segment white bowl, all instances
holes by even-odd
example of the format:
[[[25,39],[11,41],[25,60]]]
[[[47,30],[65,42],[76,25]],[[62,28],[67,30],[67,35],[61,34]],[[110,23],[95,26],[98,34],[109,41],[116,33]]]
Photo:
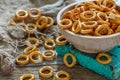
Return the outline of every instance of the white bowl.
[[[87,36],[76,34],[75,34],[72,32],[68,30],[60,30],[64,37],[73,45],[78,49],[84,52],[89,53],[96,53],[94,54],[101,52],[106,52],[110,50],[116,45],[120,42],[120,33],[116,33],[111,35],[101,36]],[[85,1],[81,1],[79,2],[73,3],[67,6],[60,11],[57,16],[57,21],[58,23],[61,19],[62,14],[67,11],[73,9],[74,6],[79,3],[84,2],[86,1],[84,0]]]

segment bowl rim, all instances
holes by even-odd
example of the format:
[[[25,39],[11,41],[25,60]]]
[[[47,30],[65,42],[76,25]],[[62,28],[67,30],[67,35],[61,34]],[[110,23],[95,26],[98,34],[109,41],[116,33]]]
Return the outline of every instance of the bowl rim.
[[[78,34],[76,34],[68,30],[63,30],[66,32],[74,36],[79,37],[92,39],[96,39],[107,38],[112,38],[118,36],[120,36],[120,32],[109,35],[97,36],[89,36]],[[61,17],[62,13],[70,7],[71,7],[79,3],[85,2],[88,1],[86,2],[90,1],[94,1],[92,0],[80,0],[82,1],[78,1],[68,5],[59,11],[57,15],[57,24],[61,19]]]

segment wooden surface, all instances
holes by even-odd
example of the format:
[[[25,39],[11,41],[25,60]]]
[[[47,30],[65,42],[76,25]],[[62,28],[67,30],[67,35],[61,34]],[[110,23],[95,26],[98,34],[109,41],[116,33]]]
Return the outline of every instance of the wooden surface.
[[[42,66],[49,65],[53,67],[54,69],[54,75],[57,71],[62,70],[64,70],[70,73],[71,77],[71,80],[107,80],[106,78],[102,77],[102,76],[95,73],[87,69],[80,66],[81,65],[76,65],[72,68],[69,68],[64,65],[62,61],[62,58],[61,57],[57,57],[54,61],[44,61],[43,63],[35,64],[31,64],[33,63],[24,66],[20,66],[16,65],[16,69],[12,74],[8,76],[2,76],[4,75],[0,74],[0,80],[19,80],[19,77],[24,74],[26,73],[30,73],[34,74],[36,79],[34,80],[54,80],[54,76],[50,79],[45,79],[39,78],[38,71]],[[28,8],[35,7],[35,6],[30,3],[29,0],[0,0],[0,25],[3,25],[7,23],[10,18],[11,17],[12,17],[17,10],[22,9],[27,10]]]
[[[109,80],[105,78],[87,69],[82,67],[79,65],[78,64],[73,67],[74,68],[69,68],[64,65],[62,59],[63,58],[59,56],[53,61],[43,61],[42,63],[36,64],[31,63],[27,65],[23,66],[20,66],[16,65],[16,70],[9,76],[4,76],[0,75],[0,80],[18,80],[20,76],[26,73],[31,73],[35,75],[35,80],[54,80],[54,76],[52,78],[48,79],[46,79],[40,78],[38,74],[38,70],[43,66],[48,65],[53,67],[54,71],[54,75],[55,75],[56,72],[60,70],[64,70],[70,73],[71,77],[71,80]]]

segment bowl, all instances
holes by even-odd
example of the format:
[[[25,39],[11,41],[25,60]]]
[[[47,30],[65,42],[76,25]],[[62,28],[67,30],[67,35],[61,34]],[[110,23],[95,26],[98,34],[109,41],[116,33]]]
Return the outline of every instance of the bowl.
[[[68,41],[69,42],[75,47],[81,51],[87,53],[91,53],[96,54],[100,52],[106,52],[112,49],[116,45],[120,42],[120,33],[110,34],[112,35],[100,36],[86,36],[78,34],[76,34],[68,30],[64,30],[60,29],[61,34],[65,37]],[[80,2],[73,3],[65,7],[58,13],[57,17],[57,21],[58,23],[61,19],[62,14],[67,11],[73,9],[76,4],[83,2],[85,2],[85,0],[81,0]],[[92,0],[88,0],[90,1]]]

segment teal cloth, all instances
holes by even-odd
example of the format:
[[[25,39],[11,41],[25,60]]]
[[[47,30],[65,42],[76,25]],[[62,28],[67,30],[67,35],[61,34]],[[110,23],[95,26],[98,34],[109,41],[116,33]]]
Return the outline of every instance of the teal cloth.
[[[63,55],[69,52],[73,54],[76,58],[78,63],[83,66],[93,71],[102,75],[111,80],[113,80],[117,79],[120,75],[120,44],[119,44],[113,48],[113,49],[106,53],[109,53],[112,59],[111,63],[110,63],[106,65],[100,64],[100,63],[96,61],[95,56],[97,55],[93,54],[86,54],[77,49],[73,46],[70,44],[66,44],[68,45],[59,46],[61,45],[56,45],[56,48],[55,49],[58,55],[65,56]]]

